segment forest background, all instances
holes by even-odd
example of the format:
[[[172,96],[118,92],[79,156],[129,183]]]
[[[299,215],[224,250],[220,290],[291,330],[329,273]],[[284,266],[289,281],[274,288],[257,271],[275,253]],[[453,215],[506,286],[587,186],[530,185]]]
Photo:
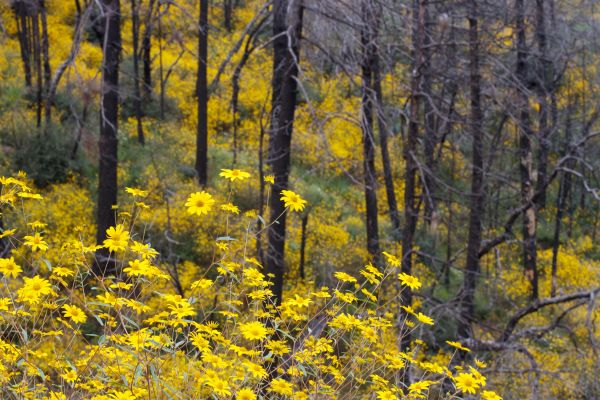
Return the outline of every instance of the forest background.
[[[0,377],[2,398],[81,398],[108,399],[163,398],[372,398],[599,399],[599,328],[596,296],[600,294],[599,201],[599,3],[592,0],[433,1],[429,0],[3,0],[0,4],[0,185],[0,273]]]

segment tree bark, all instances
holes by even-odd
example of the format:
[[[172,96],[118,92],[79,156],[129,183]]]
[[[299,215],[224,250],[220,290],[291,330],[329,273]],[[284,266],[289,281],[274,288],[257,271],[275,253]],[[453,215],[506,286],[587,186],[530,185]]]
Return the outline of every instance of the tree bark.
[[[153,21],[152,20],[154,9],[155,0],[149,0],[148,9],[145,18],[145,27],[143,35],[141,48],[143,67],[143,92],[145,101],[150,101],[151,97],[152,88],[151,65],[151,45]]]
[[[223,4],[224,26],[225,28],[229,33],[232,29],[232,22],[233,4],[233,0],[223,0]]]
[[[291,154],[291,141],[293,130],[293,123],[296,105],[299,52],[302,28],[302,19],[303,13],[302,0],[274,0],[273,5],[273,47],[274,45],[272,92],[272,112],[268,154],[268,164],[275,179],[269,203],[271,212],[270,223],[267,233],[266,273],[272,275],[274,301],[278,306],[281,302],[283,287],[285,239],[286,231],[286,220],[285,207],[280,198],[281,191],[288,188]]]
[[[423,9],[424,16],[423,41],[422,89],[423,93],[422,99],[424,118],[424,152],[426,168],[424,176],[423,200],[424,204],[424,213],[425,221],[431,228],[435,229],[437,217],[437,206],[435,172],[435,147],[438,141],[435,126],[435,116],[434,112],[432,90],[432,83],[433,75],[431,63],[431,59],[433,54],[431,33],[428,8],[428,0],[424,0]]]
[[[102,0],[100,4],[102,8],[105,31],[103,41],[102,90],[100,117],[99,162],[99,178],[97,216],[97,229],[96,238],[98,244],[102,244],[106,236],[106,229],[116,224],[115,211],[112,206],[117,204],[118,141],[117,137],[118,127],[119,92],[119,62],[121,47],[120,20],[120,0]],[[107,249],[102,249],[97,251],[97,261],[95,265],[95,273],[102,276],[114,268]]]
[[[208,0],[200,0],[199,32],[198,51],[198,63],[196,88],[198,120],[197,127],[197,137],[196,160],[195,166],[198,177],[199,184],[206,187],[208,175],[207,173],[208,165],[208,133],[207,110],[208,102],[207,79],[207,57],[208,35]]]
[[[519,133],[519,144],[521,187],[521,196],[524,203],[530,202],[534,196],[535,180],[531,140],[532,134],[530,123],[529,100],[527,83],[528,65],[527,67],[526,31],[524,13],[524,0],[515,0],[515,21],[517,36],[517,61],[516,68],[517,102]],[[538,299],[538,272],[536,262],[536,207],[531,207],[523,212],[523,261],[525,274],[531,284],[531,299]]]
[[[45,0],[39,0],[38,4],[41,24],[41,47],[43,67],[43,97],[46,103],[50,94],[51,74],[51,70],[49,56],[49,44],[47,18],[47,12]],[[45,107],[45,122],[47,128],[51,121],[51,107]]]
[[[403,148],[403,156],[405,164],[405,174],[404,179],[405,183],[404,202],[404,222],[402,240],[402,252],[401,271],[411,275],[414,240],[414,235],[416,230],[418,213],[416,202],[416,178],[418,166],[416,158],[419,129],[419,112],[421,100],[421,71],[423,60],[423,54],[422,50],[424,33],[424,0],[413,0],[412,7],[412,40],[413,52],[409,122],[407,136]],[[404,306],[412,304],[412,293],[410,289],[402,290],[401,302]],[[401,332],[400,350],[404,351],[410,344],[410,335],[406,332]],[[406,313],[402,310],[400,315],[406,317]]]
[[[300,278],[304,281],[306,277],[305,270],[305,257],[306,253],[307,231],[307,227],[309,215],[308,212],[305,212],[302,217],[301,224],[301,234],[300,253],[299,270]]]
[[[31,60],[30,38],[28,26],[29,12],[29,8],[27,5],[25,0],[18,0],[13,3],[13,7],[17,29],[17,33],[19,40],[21,56],[24,72],[26,87],[31,87],[32,83]]]
[[[548,153],[549,149],[548,136],[550,132],[548,125],[549,106],[548,101],[548,97],[552,89],[550,86],[552,80],[551,73],[551,65],[548,59],[547,48],[547,44],[545,6],[545,0],[536,0],[536,19],[535,28],[538,51],[538,68],[539,102],[540,105],[538,135],[539,141],[538,164],[538,185],[536,189],[538,192],[543,187],[547,175]],[[542,192],[537,203],[537,208],[540,209],[544,208],[546,203],[546,191],[542,189]]]
[[[386,121],[381,79],[381,69],[379,51],[377,43],[375,38],[374,42],[371,66],[373,75],[373,81],[375,101],[375,108],[377,115],[377,120],[380,142],[383,172],[390,219],[392,227],[392,236],[395,240],[399,240],[401,235],[400,219],[394,185],[392,169],[388,145],[388,125]],[[377,37],[377,29],[380,19],[379,14],[376,14],[373,27],[375,36]]]
[[[133,103],[137,127],[138,141],[141,145],[145,145],[145,140],[142,122],[141,97],[139,74],[139,54],[138,50],[139,44],[139,7],[137,0],[130,0],[132,15],[132,33],[133,51],[134,87],[134,96]]]
[[[470,128],[472,139],[472,166],[469,227],[466,263],[463,285],[462,295],[460,299],[460,317],[458,325],[458,337],[467,338],[471,336],[471,324],[474,314],[474,300],[477,277],[479,273],[479,251],[482,240],[482,219],[485,208],[483,156],[483,133],[482,122],[483,118],[481,102],[481,79],[480,66],[477,0],[470,0],[468,15],[469,31],[469,72],[470,94]]]
[[[362,4],[363,24],[361,31],[362,60],[361,64],[362,80],[361,121],[363,149],[363,165],[366,219],[367,249],[372,259],[377,259],[379,252],[378,219],[377,196],[377,184],[375,166],[375,147],[373,129],[373,114],[376,96],[373,80],[374,54],[376,36],[375,32],[374,5],[372,0],[363,0]]]
[[[31,23],[32,34],[31,34],[33,53],[34,65],[36,77],[36,126],[41,128],[42,112],[43,80],[42,69],[42,52],[39,16],[40,11],[39,9],[39,5],[36,1],[31,7],[32,12]]]

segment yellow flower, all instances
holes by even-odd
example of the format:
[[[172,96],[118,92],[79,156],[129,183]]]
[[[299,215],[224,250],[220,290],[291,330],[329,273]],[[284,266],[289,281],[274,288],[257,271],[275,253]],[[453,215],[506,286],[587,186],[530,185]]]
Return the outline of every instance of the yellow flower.
[[[42,236],[37,232],[32,236],[24,236],[24,240],[25,240],[24,244],[31,247],[32,251],[40,250],[44,251],[48,249],[48,244],[44,241]]]
[[[283,196],[279,199],[284,202],[285,207],[290,209],[292,211],[302,211],[304,208],[307,201],[303,199],[297,194],[292,191],[288,190],[282,190],[281,195]]]
[[[111,252],[115,252],[123,250],[126,248],[129,240],[129,233],[122,224],[119,224],[115,227],[109,227],[106,232],[107,238],[103,243],[104,247],[108,249]]]
[[[60,375],[65,381],[70,382],[75,382],[77,379],[77,372],[71,369],[71,370],[68,371]]]
[[[228,179],[233,182],[236,180],[244,180],[250,177],[250,174],[244,171],[237,169],[222,169],[220,174],[218,175],[227,179]]]
[[[122,392],[118,391],[114,391],[110,396],[109,399],[114,400],[136,400],[136,396],[130,391],[126,391]]]
[[[418,312],[415,316],[419,322],[424,323],[422,324],[432,325],[434,324],[434,320],[428,316],[420,312]]]
[[[402,264],[401,263],[400,259],[393,255],[389,253],[385,252],[383,252],[383,254],[386,258],[386,261],[391,265],[394,267],[398,267]]]
[[[224,380],[214,377],[216,378],[208,380],[208,384],[213,390],[213,392],[219,396],[229,396],[231,395],[230,388],[229,384]]]
[[[288,395],[288,396],[293,394],[293,389],[292,384],[291,384],[280,378],[275,378],[277,379],[272,380],[269,388],[268,391],[271,392],[283,395]]]
[[[418,381],[414,383],[409,386],[409,390],[411,394],[419,394],[423,391],[428,390],[432,383],[434,383],[434,382],[426,380],[427,381]]]
[[[461,373],[457,375],[459,376],[454,377],[455,385],[457,389],[465,393],[475,394],[479,386],[476,378],[472,374],[466,373]]]
[[[22,268],[14,262],[14,256],[9,258],[0,258],[0,272],[7,276],[14,278],[18,277],[18,275],[22,272]]]
[[[450,341],[446,341],[447,344],[455,348],[464,351],[468,352],[472,351],[470,349],[463,346],[462,345],[460,342]]]
[[[336,278],[344,282],[351,283],[356,283],[357,281],[357,279],[350,275],[346,273],[342,272],[338,272],[334,273],[334,275]]]
[[[484,390],[481,395],[482,399],[485,400],[502,400],[502,397],[501,397],[495,393],[496,392]]]
[[[274,175],[268,175],[264,176],[264,182],[269,184],[274,185],[274,179],[275,181]]]
[[[245,361],[244,365],[252,377],[259,379],[261,379],[267,376],[267,372],[266,371],[261,365],[254,363],[250,361]]]
[[[242,388],[244,389],[240,389],[237,393],[236,399],[239,400],[256,400],[257,398],[256,394],[250,389],[246,388]]]
[[[11,303],[11,299],[9,298],[4,297],[0,297],[0,311],[7,311],[9,310],[9,306]]]
[[[16,229],[6,229],[8,230],[4,230],[0,235],[0,239],[5,237],[13,235],[16,231]]]
[[[126,192],[134,196],[135,197],[142,197],[142,198],[147,196],[149,192],[135,188],[131,188],[127,187],[126,190]]]
[[[245,339],[250,340],[260,340],[264,339],[267,335],[267,329],[263,324],[258,321],[254,321],[246,323],[240,323],[240,331]]]
[[[54,293],[52,289],[51,285],[49,281],[40,277],[36,275],[32,278],[24,278],[24,286],[18,290],[18,300],[34,304],[38,302],[42,296],[50,295]]]
[[[378,400],[397,400],[397,396],[394,395],[391,391],[387,390],[379,390],[381,391],[376,391],[377,397]]]
[[[124,272],[131,276],[139,276],[148,275],[150,271],[151,267],[150,263],[146,260],[139,260],[137,259],[133,261],[129,261],[129,267],[124,268],[123,271]]]
[[[398,278],[401,282],[403,286],[407,286],[414,290],[415,290],[419,289],[422,285],[418,278],[415,277],[411,275],[409,275],[405,273],[400,273],[399,275],[398,273]]]
[[[268,342],[265,346],[267,349],[271,350],[271,352],[277,356],[281,356],[286,354],[290,352],[290,350],[285,341],[281,340],[273,340]]]
[[[75,323],[84,323],[87,321],[87,317],[84,311],[79,308],[76,306],[68,305],[64,305],[63,308],[63,313],[65,317],[65,318],[69,318]]]
[[[220,206],[221,210],[235,214],[239,214],[240,211],[238,207],[233,204],[229,203],[227,203]]]
[[[203,191],[201,192],[195,192],[189,196],[185,205],[188,209],[188,213],[192,215],[199,215],[208,214],[215,201],[209,193]]]

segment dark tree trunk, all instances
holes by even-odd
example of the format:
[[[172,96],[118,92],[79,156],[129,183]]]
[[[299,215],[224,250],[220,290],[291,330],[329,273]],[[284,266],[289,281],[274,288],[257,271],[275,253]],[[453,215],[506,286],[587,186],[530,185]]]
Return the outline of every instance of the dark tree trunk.
[[[25,0],[19,0],[14,2],[13,7],[17,29],[17,33],[19,41],[21,57],[23,64],[26,86],[31,87],[32,83],[31,60],[30,38],[28,26],[29,14],[29,8],[27,5]]]
[[[160,119],[164,119],[165,103],[165,83],[163,65],[163,45],[162,18],[161,7],[162,3],[159,1],[157,12],[158,37],[159,51],[158,57],[159,59],[159,111]]]
[[[149,0],[148,8],[145,20],[145,27],[143,35],[141,48],[143,67],[143,90],[145,101],[149,101],[151,97],[152,88],[151,65],[151,47],[153,20],[152,22],[155,0]]]
[[[207,78],[207,57],[208,35],[208,0],[200,0],[199,30],[198,53],[198,63],[196,89],[198,118],[197,129],[197,138],[196,159],[195,168],[200,186],[206,186],[208,176],[207,172],[208,166],[208,133],[207,110],[208,101]]]
[[[233,2],[233,0],[223,0],[223,8],[224,22],[224,26],[227,31],[231,31],[232,27]]]
[[[416,203],[416,179],[418,166],[416,158],[419,129],[419,116],[420,100],[421,69],[423,61],[423,54],[422,50],[424,33],[424,0],[413,0],[412,7],[412,35],[413,57],[409,122],[407,136],[403,148],[403,156],[405,163],[405,174],[404,179],[405,183],[404,200],[404,222],[402,238],[402,252],[401,271],[410,275],[412,271],[412,263],[414,239],[417,223],[418,211]],[[400,350],[403,351],[409,346],[411,338],[408,332],[401,332]],[[407,287],[402,293],[401,304],[406,305],[412,304],[412,292]],[[406,313],[401,310],[401,316],[406,317]]]
[[[546,193],[545,184],[547,176],[548,153],[549,149],[548,136],[550,132],[548,125],[549,106],[548,101],[548,95],[552,89],[550,86],[552,80],[551,73],[551,67],[547,52],[547,44],[545,7],[544,4],[546,0],[536,0],[536,20],[535,27],[538,50],[538,68],[539,102],[540,105],[538,134],[539,140],[538,165],[538,178],[536,191],[541,192],[536,205],[538,209],[544,208],[546,203]]]
[[[302,217],[301,226],[301,234],[300,253],[299,270],[300,278],[304,281],[306,277],[305,270],[305,256],[306,252],[307,232],[307,228],[309,213],[305,212]]]
[[[31,6],[32,10],[31,25],[32,33],[31,35],[35,70],[36,76],[36,126],[41,128],[42,112],[43,79],[42,70],[42,52],[39,17],[39,4],[35,3]]]
[[[270,223],[267,234],[268,238],[268,244],[266,256],[266,274],[272,274],[274,301],[277,305],[281,303],[283,286],[285,238],[286,232],[286,217],[284,204],[280,199],[281,191],[288,188],[291,154],[291,142],[296,104],[299,51],[301,37],[303,8],[300,0],[274,0],[273,5],[273,36],[274,56],[272,90],[272,112],[268,154],[268,163],[275,179],[269,203],[271,212]],[[288,2],[292,7],[288,16]],[[290,36],[284,35],[287,30]]]
[[[139,5],[137,0],[130,0],[132,15],[132,31],[133,53],[134,85],[134,111],[136,118],[138,138],[138,142],[142,145],[146,144],[143,129],[142,121],[141,98],[139,71],[139,55],[138,51],[139,43]]]
[[[373,80],[373,70],[375,43],[376,38],[373,14],[375,10],[372,0],[363,0],[362,7],[363,19],[361,33],[362,60],[361,64],[362,78],[361,122],[363,149],[363,165],[366,217],[367,250],[373,259],[377,259],[379,252],[378,220],[377,197],[377,184],[375,166],[375,147],[373,129],[373,114],[376,97]]]
[[[39,6],[40,19],[41,23],[41,48],[43,64],[43,76],[44,86],[43,84],[44,99],[47,100],[50,94],[51,74],[51,70],[49,56],[49,42],[48,35],[47,12],[45,0],[39,0],[38,6]],[[51,121],[51,107],[45,107],[45,123],[47,127]]]
[[[401,231],[397,200],[395,194],[394,183],[388,145],[388,126],[386,121],[381,80],[381,70],[379,53],[377,43],[374,42],[371,67],[372,69],[375,100],[375,108],[377,115],[377,119],[382,159],[382,165],[390,218],[393,232],[392,233],[394,240],[399,240]],[[377,28],[379,21],[379,15],[376,15],[374,29],[374,35],[377,36]]]
[[[517,102],[519,133],[519,144],[521,187],[521,195],[523,203],[528,203],[532,201],[535,187],[534,176],[533,155],[531,141],[532,132],[530,124],[529,99],[527,84],[527,76],[528,72],[527,63],[526,32],[523,0],[515,0],[515,21],[517,36],[517,63],[516,68]],[[536,262],[536,207],[529,207],[523,214],[523,261],[525,274],[531,285],[531,298],[534,300],[538,298],[538,274]]]
[[[483,157],[483,140],[481,94],[481,80],[479,54],[478,15],[477,0],[471,0],[468,14],[469,30],[469,70],[470,92],[470,128],[472,139],[472,167],[469,226],[466,265],[461,299],[460,316],[458,327],[458,337],[467,338],[471,336],[471,323],[474,313],[474,298],[477,279],[479,272],[479,251],[482,240],[482,220],[485,209]]]
[[[120,0],[101,0],[105,30],[103,44],[102,85],[102,94],[100,116],[99,163],[99,179],[97,217],[97,231],[96,238],[98,244],[102,244],[106,236],[106,231],[110,226],[114,226],[116,222],[113,205],[117,204],[117,178],[118,156],[118,141],[117,137],[118,127],[119,89],[119,62],[121,46],[120,23]],[[110,261],[107,249],[102,249],[97,252],[97,261],[95,265],[95,273],[102,275],[115,268]]]
[[[437,217],[436,212],[437,208],[436,199],[435,162],[435,147],[438,141],[435,126],[435,113],[433,105],[432,85],[433,73],[431,63],[431,59],[433,55],[432,42],[431,22],[429,21],[428,0],[424,0],[423,6],[424,10],[424,22],[422,80],[424,124],[424,151],[426,170],[424,177],[423,199],[424,205],[424,213],[425,221],[430,227],[435,228]]]

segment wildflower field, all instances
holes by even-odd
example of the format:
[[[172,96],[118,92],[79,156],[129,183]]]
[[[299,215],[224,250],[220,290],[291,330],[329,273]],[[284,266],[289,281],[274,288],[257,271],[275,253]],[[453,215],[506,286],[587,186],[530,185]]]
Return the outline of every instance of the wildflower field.
[[[600,399],[600,158],[600,121],[597,34],[600,30],[598,1],[554,0],[467,1],[381,0],[1,0],[0,5],[0,399],[96,400],[175,399],[541,400]]]

